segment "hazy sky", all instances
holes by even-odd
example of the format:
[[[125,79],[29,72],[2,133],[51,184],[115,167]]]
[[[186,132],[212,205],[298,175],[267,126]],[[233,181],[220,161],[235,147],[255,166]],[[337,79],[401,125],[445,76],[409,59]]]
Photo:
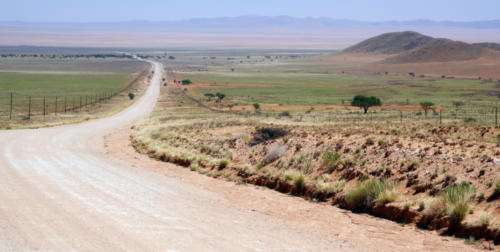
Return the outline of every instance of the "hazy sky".
[[[465,21],[500,19],[500,0],[141,0],[84,0],[80,1],[70,0],[0,0],[2,8],[1,21],[31,21],[52,22],[56,21],[87,22],[139,20],[149,20],[153,21],[166,20],[174,20],[204,17],[225,17],[245,15],[262,15],[271,16],[286,15],[298,17],[324,17],[373,21],[423,19]]]

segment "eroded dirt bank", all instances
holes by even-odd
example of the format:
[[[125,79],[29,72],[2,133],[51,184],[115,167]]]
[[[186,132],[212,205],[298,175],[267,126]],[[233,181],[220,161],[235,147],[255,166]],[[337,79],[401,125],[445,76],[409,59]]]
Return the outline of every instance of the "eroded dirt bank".
[[[289,223],[291,227],[301,231],[343,241],[349,244],[353,244],[358,249],[372,251],[468,251],[477,249],[456,238],[438,235],[437,232],[420,230],[415,227],[403,227],[397,223],[362,214],[357,214],[331,206],[330,204],[309,202],[301,198],[294,197],[261,187],[248,184],[240,184],[204,176],[183,167],[154,160],[145,155],[137,153],[129,141],[130,130],[126,129],[108,136],[105,141],[107,153],[116,158],[128,161],[138,169],[146,169],[179,179],[222,196],[239,209],[256,212]]]

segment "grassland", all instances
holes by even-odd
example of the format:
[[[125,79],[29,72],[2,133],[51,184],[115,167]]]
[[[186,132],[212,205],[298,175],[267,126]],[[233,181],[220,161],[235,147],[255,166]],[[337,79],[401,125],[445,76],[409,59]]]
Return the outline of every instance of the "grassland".
[[[385,105],[417,105],[423,101],[432,101],[438,106],[451,108],[453,101],[462,101],[471,106],[494,106],[500,100],[497,96],[499,89],[497,83],[473,79],[452,79],[437,77],[411,77],[406,75],[378,73],[348,73],[342,69],[363,64],[363,62],[339,62],[323,61],[316,58],[321,52],[304,52],[300,54],[292,52],[283,52],[278,55],[254,54],[248,58],[244,54],[200,56],[200,52],[185,52],[183,53],[173,53],[175,60],[165,60],[171,79],[191,79],[195,84],[190,90],[195,97],[202,98],[205,93],[223,92],[228,95],[226,102],[244,105],[255,103],[311,106],[320,105],[342,105],[342,101],[347,102],[355,95],[372,95],[380,97]]]
[[[73,122],[91,118],[118,110],[128,104],[127,92],[139,92],[139,77],[145,78],[144,73],[149,67],[148,63],[127,59],[82,59],[60,58],[53,59],[34,57],[10,57],[0,59],[0,127],[34,127],[58,124],[65,122]],[[114,99],[106,99],[106,106],[103,99],[119,91],[124,92],[114,96]],[[97,100],[102,102],[98,104],[86,105],[89,103],[93,103]]]
[[[216,111],[202,106],[190,97],[190,92],[184,92],[184,86],[169,84],[162,92],[160,99],[153,113],[146,121],[134,126],[132,136],[133,145],[139,151],[159,160],[184,166],[192,171],[216,178],[239,183],[252,183],[315,201],[323,201],[356,211],[366,212],[403,223],[433,229],[441,229],[451,220],[463,230],[495,230],[498,226],[499,213],[495,210],[500,204],[493,185],[500,177],[495,171],[498,165],[500,152],[497,145],[499,129],[492,127],[462,126],[436,126],[425,124],[394,123],[390,124],[377,122],[327,121],[317,119],[324,113],[320,111],[301,112],[297,111],[286,115],[264,111],[260,112],[240,111]],[[484,235],[489,231],[473,234],[463,231],[467,238],[471,235],[478,239],[497,239]],[[446,230],[451,235],[457,230]],[[469,183],[465,187],[462,181]]]

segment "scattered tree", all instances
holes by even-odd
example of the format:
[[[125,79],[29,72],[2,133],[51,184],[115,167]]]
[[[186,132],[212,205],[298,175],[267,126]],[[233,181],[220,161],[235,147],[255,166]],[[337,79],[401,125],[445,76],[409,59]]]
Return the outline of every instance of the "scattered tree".
[[[420,105],[424,111],[426,118],[427,116],[427,114],[429,110],[433,110],[434,103],[433,102],[425,101],[423,102],[421,102]]]
[[[258,103],[254,103],[253,106],[256,111],[258,111],[260,108],[260,104]]]
[[[414,72],[410,72],[409,74],[411,77],[415,77],[415,73]]]
[[[183,85],[188,85],[192,84],[192,81],[189,79],[184,79],[186,80],[182,80],[181,83]]]
[[[366,114],[369,108],[375,106],[379,106],[382,104],[381,103],[380,99],[374,96],[369,97],[358,95],[359,96],[355,96],[351,104],[353,106],[359,107],[363,109],[365,114]]]
[[[135,98],[135,94],[133,93],[129,93],[128,96],[130,100],[133,100]]]
[[[459,110],[457,109],[465,104],[465,103],[461,101],[454,101],[452,102],[453,104],[456,108],[456,110]]]
[[[207,93],[203,95],[206,97],[207,97],[208,101],[212,101],[210,100],[215,97],[215,95],[211,93]]]
[[[218,92],[214,95],[218,98],[218,102],[220,102],[227,96],[223,93]]]

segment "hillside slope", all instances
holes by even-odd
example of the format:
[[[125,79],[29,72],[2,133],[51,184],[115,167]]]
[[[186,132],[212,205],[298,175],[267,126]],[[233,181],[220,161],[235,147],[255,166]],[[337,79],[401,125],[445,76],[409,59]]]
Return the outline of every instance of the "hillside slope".
[[[451,40],[442,38],[435,38],[423,35],[419,33],[410,31],[401,32],[387,33],[363,41],[344,50],[345,53],[365,53],[396,54],[409,51],[444,44],[452,41]]]
[[[431,62],[447,62],[454,61],[471,60],[486,56],[491,56],[494,52],[479,45],[474,45],[456,41],[452,41],[447,43],[418,49],[407,52],[404,52],[396,56],[391,57],[383,61],[386,63],[408,63]]]

